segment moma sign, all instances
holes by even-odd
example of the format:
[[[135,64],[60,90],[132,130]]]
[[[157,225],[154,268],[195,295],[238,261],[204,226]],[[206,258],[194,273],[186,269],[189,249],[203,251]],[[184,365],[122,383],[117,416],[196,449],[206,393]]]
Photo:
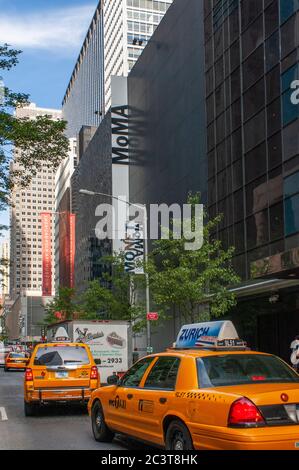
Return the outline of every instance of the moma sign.
[[[143,264],[142,264],[144,257],[144,245],[143,226],[139,223],[129,222],[126,227],[126,238],[127,239],[123,240],[124,246],[123,250],[125,255],[124,257],[125,267],[125,273],[144,274]]]
[[[128,114],[128,106],[127,105],[123,106],[116,106],[111,108],[111,115],[112,137],[112,164],[128,165],[129,161],[129,137]]]

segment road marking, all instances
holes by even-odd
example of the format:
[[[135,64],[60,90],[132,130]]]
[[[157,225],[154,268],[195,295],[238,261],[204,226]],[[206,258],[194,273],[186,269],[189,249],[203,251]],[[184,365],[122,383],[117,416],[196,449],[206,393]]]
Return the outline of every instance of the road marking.
[[[4,407],[0,407],[0,411],[1,419],[3,421],[9,420],[8,419],[5,408]]]

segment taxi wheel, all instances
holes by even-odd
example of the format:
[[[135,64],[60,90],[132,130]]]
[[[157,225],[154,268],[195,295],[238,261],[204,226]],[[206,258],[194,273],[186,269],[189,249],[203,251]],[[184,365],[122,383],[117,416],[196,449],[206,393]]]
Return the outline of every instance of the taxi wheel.
[[[7,372],[8,372],[9,368],[5,367],[4,366],[4,371]]]
[[[189,431],[185,425],[181,422],[177,420],[173,420],[170,424],[167,429],[166,436],[166,450],[178,450],[176,451],[185,450],[194,450],[192,440]]]
[[[91,417],[93,434],[96,441],[101,442],[111,442],[114,437],[114,433],[106,426],[103,410],[101,404],[97,401],[94,405],[92,409]]]
[[[37,413],[37,406],[34,404],[29,403],[25,401],[24,402],[24,413],[26,417],[28,417],[35,416]]]

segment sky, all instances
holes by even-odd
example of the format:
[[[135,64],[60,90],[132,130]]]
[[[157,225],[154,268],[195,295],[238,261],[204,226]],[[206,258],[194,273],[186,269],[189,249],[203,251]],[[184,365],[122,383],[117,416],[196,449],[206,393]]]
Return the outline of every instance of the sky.
[[[61,103],[86,33],[93,16],[98,0],[0,0],[0,44],[7,43],[14,48],[23,51],[19,58],[19,64],[9,72],[1,72],[5,85],[14,91],[30,94],[30,100],[41,107],[52,108],[61,108]],[[8,223],[8,215],[0,212],[0,223]]]

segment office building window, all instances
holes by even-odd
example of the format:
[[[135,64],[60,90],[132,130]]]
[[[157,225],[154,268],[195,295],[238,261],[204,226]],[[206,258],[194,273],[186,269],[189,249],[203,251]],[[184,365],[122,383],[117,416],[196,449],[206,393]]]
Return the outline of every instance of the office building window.
[[[244,126],[245,151],[246,152],[257,145],[262,142],[265,136],[265,111],[263,110],[258,114],[248,121]]]
[[[278,1],[280,0],[276,0],[272,2],[272,3],[265,11],[265,35],[266,39],[268,37],[278,28],[279,24],[279,14]]]
[[[297,45],[297,39],[298,21],[296,16],[292,16],[281,28],[281,58],[283,58],[290,54]]]
[[[299,192],[299,172],[297,172],[289,176],[284,179],[284,194],[285,198],[286,198],[295,194]]]
[[[280,18],[282,24],[284,22],[293,15],[299,8],[299,1],[297,0],[280,0]]]
[[[262,44],[258,49],[255,50],[243,64],[243,82],[244,90],[248,89],[252,85],[260,78],[264,75],[264,48]]]
[[[299,194],[296,195],[288,198],[284,200],[285,212],[285,234],[286,236],[291,235],[299,231]]]
[[[261,79],[252,87],[244,94],[243,106],[244,114],[244,120],[248,119],[255,114],[262,108],[265,106],[265,92],[264,81],[265,80]]]
[[[268,103],[279,96],[281,91],[280,84],[280,69],[278,65],[277,67],[273,68],[266,76],[266,91],[267,101]]]
[[[279,52],[279,35],[278,31],[271,35],[272,36],[266,40],[265,45],[266,68],[267,72],[273,68],[274,66],[278,64],[280,59]]]
[[[243,0],[241,4],[242,29],[242,30],[246,29],[249,24],[262,12],[263,6],[263,2],[260,0]]]
[[[263,42],[264,35],[263,26],[263,16],[261,16],[255,21],[254,21],[242,35],[242,46],[243,58],[245,58],[255,49]]]
[[[265,244],[269,241],[268,226],[268,211],[264,210],[255,214],[247,219],[246,228],[247,226],[247,249],[251,249],[257,246]]]
[[[268,163],[269,169],[275,168],[277,166],[282,163],[282,147],[281,136],[281,132],[278,132],[278,133],[274,135],[269,139],[268,140]]]
[[[269,208],[270,226],[270,240],[273,241],[277,239],[282,238],[284,235],[284,222],[283,203],[281,202],[275,205],[274,205]]]
[[[278,98],[267,107],[267,129],[268,135],[269,137],[276,132],[281,128],[281,102],[280,98]]]
[[[245,167],[246,183],[248,183],[256,178],[261,176],[266,173],[267,168],[266,149],[266,145],[264,141],[263,143],[245,155]]]
[[[296,121],[284,128],[283,133],[283,139],[284,157],[284,161],[288,160],[297,155],[299,155],[299,138],[298,125],[298,121]]]

